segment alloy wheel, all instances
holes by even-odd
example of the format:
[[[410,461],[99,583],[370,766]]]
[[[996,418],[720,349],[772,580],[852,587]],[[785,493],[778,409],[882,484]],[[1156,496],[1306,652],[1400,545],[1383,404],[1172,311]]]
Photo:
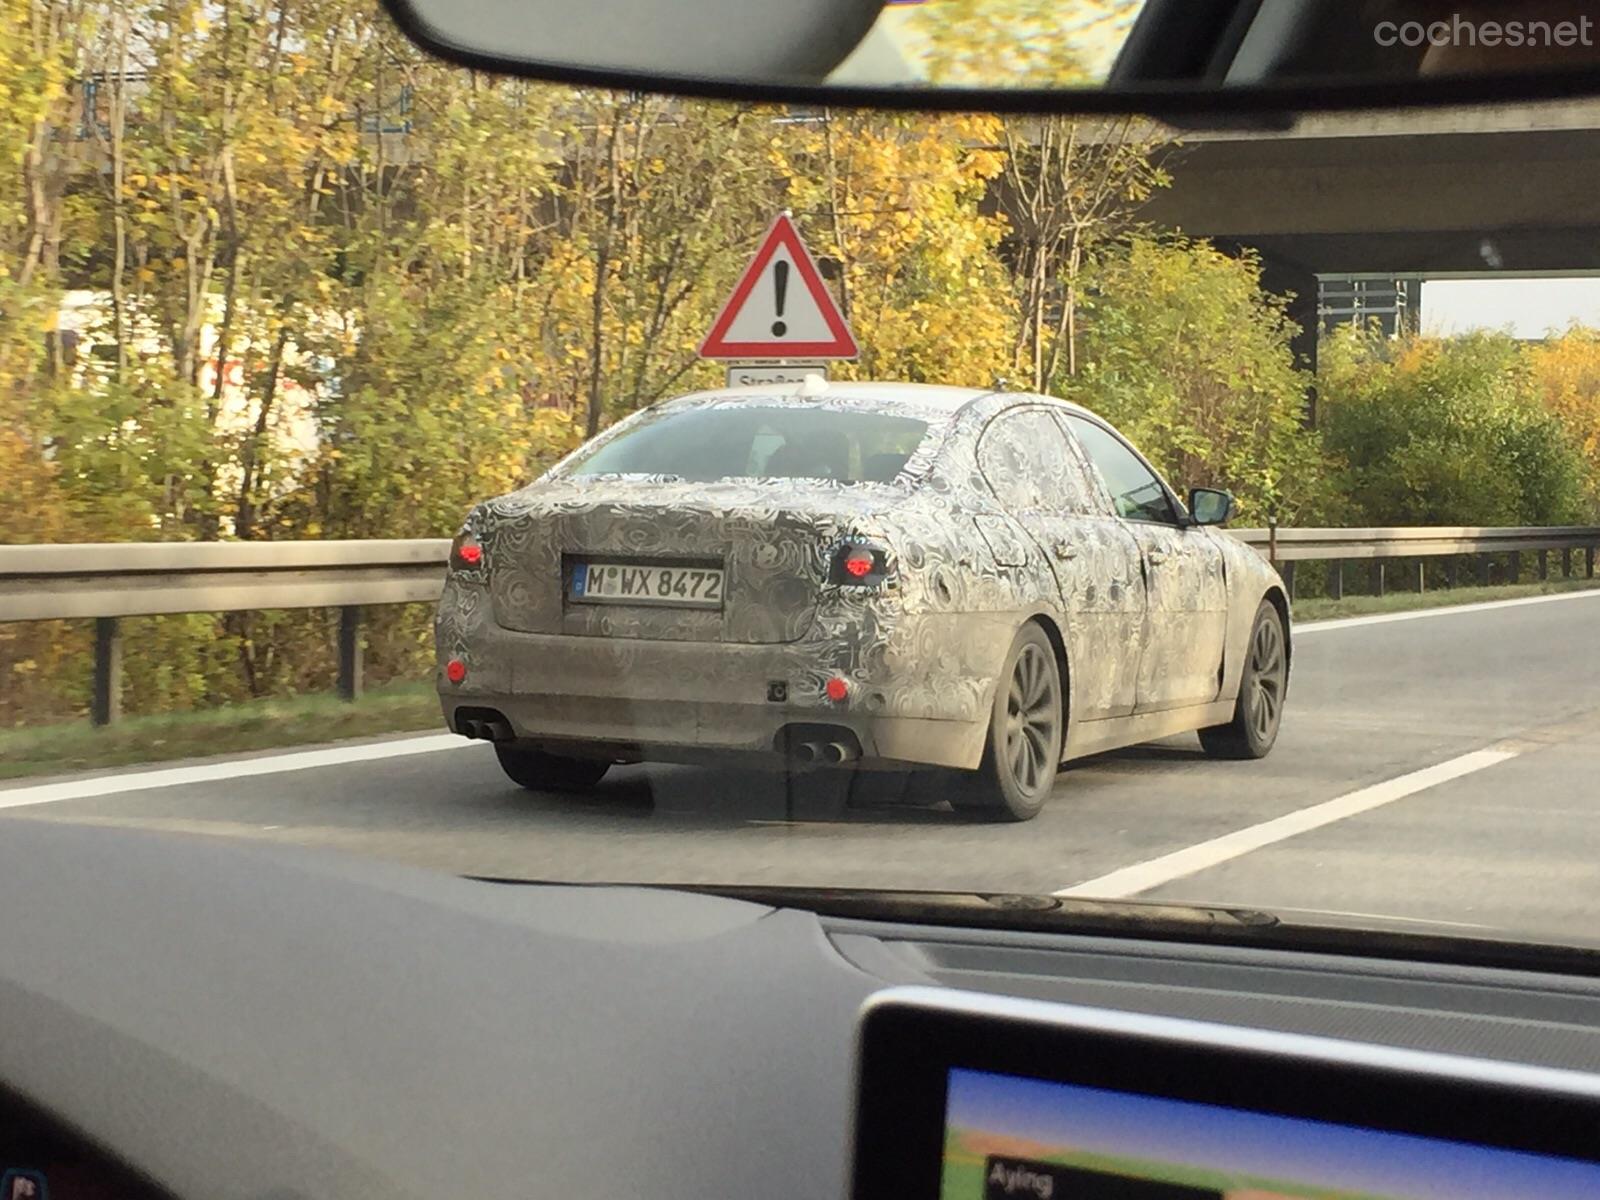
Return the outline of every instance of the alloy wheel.
[[[1004,752],[1012,777],[1019,789],[1031,796],[1038,794],[1052,777],[1060,744],[1060,711],[1054,667],[1043,647],[1030,643],[1023,647],[1015,662],[1009,686]]]
[[[1287,665],[1280,622],[1274,616],[1258,623],[1251,645],[1251,682],[1249,719],[1252,732],[1261,742],[1270,742],[1281,718],[1287,671]]]

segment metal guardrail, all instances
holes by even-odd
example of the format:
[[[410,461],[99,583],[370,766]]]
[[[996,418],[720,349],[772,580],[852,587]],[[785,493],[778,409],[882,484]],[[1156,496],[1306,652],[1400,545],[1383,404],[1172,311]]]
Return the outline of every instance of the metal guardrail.
[[[437,599],[443,578],[449,539],[300,542],[154,543],[0,546],[0,622],[69,618],[113,618],[125,616],[396,603]]]
[[[1234,536],[1264,552],[1276,562],[1315,560],[1325,561],[1422,557],[1546,550],[1593,550],[1600,541],[1600,527],[1506,527],[1490,528],[1456,527],[1307,528],[1245,529],[1231,531]]]
[[[96,624],[93,718],[100,725],[117,719],[121,643],[118,620],[127,616],[321,607],[339,608],[339,692],[352,699],[361,689],[360,611],[366,605],[433,601],[439,594],[449,543],[447,539],[223,543],[136,543],[0,546],[0,622],[93,618]],[[1230,531],[1274,562],[1293,593],[1296,563],[1312,560],[1340,564],[1329,576],[1331,595],[1343,596],[1345,561],[1374,561],[1376,590],[1383,590],[1385,560],[1419,559],[1417,582],[1422,583],[1420,559],[1448,557],[1448,585],[1454,586],[1460,557],[1475,556],[1479,582],[1489,583],[1491,555],[1511,554],[1514,577],[1520,577],[1523,552],[1537,553],[1540,579],[1548,577],[1550,551],[1560,551],[1562,575],[1574,574],[1574,554],[1583,553],[1585,575],[1593,578],[1600,527],[1498,528],[1401,527],[1364,529],[1273,528]]]
[[[95,621],[94,674],[90,716],[96,724],[109,724],[119,717],[121,682],[121,636],[118,618],[145,615],[320,607],[339,608],[338,691],[343,698],[354,699],[363,687],[360,624],[362,605],[436,601],[443,581],[449,539],[234,543],[136,543],[0,546],[0,622],[87,618]]]
[[[1600,527],[1570,526],[1564,527],[1387,527],[1360,529],[1324,528],[1237,529],[1231,533],[1260,552],[1279,570],[1292,597],[1295,591],[1297,563],[1317,560],[1331,565],[1327,587],[1332,598],[1342,598],[1345,590],[1345,561],[1370,561],[1373,565],[1373,592],[1383,594],[1386,588],[1386,563],[1396,559],[1414,560],[1415,591],[1424,591],[1426,558],[1446,558],[1446,587],[1457,586],[1461,559],[1470,555],[1476,566],[1476,581],[1481,585],[1491,584],[1495,555],[1509,555],[1508,576],[1521,579],[1523,552],[1536,554],[1538,578],[1549,578],[1551,551],[1560,552],[1562,577],[1572,577],[1574,554],[1583,554],[1585,576],[1593,579]]]

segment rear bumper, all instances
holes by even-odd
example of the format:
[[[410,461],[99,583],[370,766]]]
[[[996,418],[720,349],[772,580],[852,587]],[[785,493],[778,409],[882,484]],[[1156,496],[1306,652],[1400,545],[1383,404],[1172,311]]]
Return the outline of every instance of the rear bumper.
[[[517,739],[539,743],[558,753],[563,748],[646,760],[698,762],[723,756],[782,759],[779,747],[787,729],[846,729],[856,737],[865,766],[924,765],[975,768],[981,756],[987,726],[974,723],[860,715],[843,711],[823,713],[790,709],[778,704],[760,706],[702,702],[649,703],[608,698],[535,695],[455,695],[441,691],[441,704],[448,727],[457,729],[457,710],[494,710],[506,719]]]
[[[446,722],[456,730],[458,709],[493,709],[505,718],[518,740],[617,747],[647,759],[695,758],[711,751],[776,755],[788,726],[827,726],[852,732],[868,765],[891,762],[969,768],[978,766],[987,732],[992,680],[1012,636],[1010,622],[991,617],[945,614],[869,619],[863,614],[817,625],[796,642],[757,644],[522,633],[497,626],[482,592],[449,583],[437,624],[438,662],[436,681]],[[829,701],[824,689],[833,678],[845,679],[849,693],[842,702]],[[444,675],[444,663],[460,658],[468,673],[458,685]]]

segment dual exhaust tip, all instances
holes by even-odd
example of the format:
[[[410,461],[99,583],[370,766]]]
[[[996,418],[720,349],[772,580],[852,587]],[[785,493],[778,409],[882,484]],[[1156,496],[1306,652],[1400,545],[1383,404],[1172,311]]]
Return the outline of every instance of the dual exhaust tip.
[[[789,755],[798,763],[835,765],[855,760],[860,757],[859,747],[854,744],[840,741],[801,741],[793,744]]]
[[[494,717],[483,719],[468,718],[457,720],[457,732],[467,738],[494,742],[511,741],[514,736],[511,726],[503,717]]]
[[[817,765],[837,765],[858,760],[861,756],[861,748],[852,736],[847,740],[830,740],[814,739],[794,741],[789,744],[789,757],[798,764]],[[456,721],[456,732],[470,739],[491,741],[496,743],[513,741],[515,735],[510,723],[497,712],[490,715],[467,717],[459,716]]]

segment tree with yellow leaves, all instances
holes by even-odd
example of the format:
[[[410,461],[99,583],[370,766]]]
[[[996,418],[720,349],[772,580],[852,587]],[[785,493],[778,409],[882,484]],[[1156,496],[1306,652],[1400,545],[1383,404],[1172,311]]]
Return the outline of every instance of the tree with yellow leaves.
[[[1545,406],[1560,422],[1587,464],[1585,487],[1592,517],[1600,517],[1600,331],[1574,326],[1558,337],[1530,345],[1526,353],[1534,387]]]
[[[998,248],[1007,228],[1003,220],[982,210],[984,196],[1005,165],[995,146],[999,122],[984,115],[908,116],[826,110],[772,139],[772,162],[787,182],[788,202],[837,289],[841,305],[862,349],[859,363],[839,370],[842,377],[881,378],[987,386],[1008,372],[1015,309]]]

